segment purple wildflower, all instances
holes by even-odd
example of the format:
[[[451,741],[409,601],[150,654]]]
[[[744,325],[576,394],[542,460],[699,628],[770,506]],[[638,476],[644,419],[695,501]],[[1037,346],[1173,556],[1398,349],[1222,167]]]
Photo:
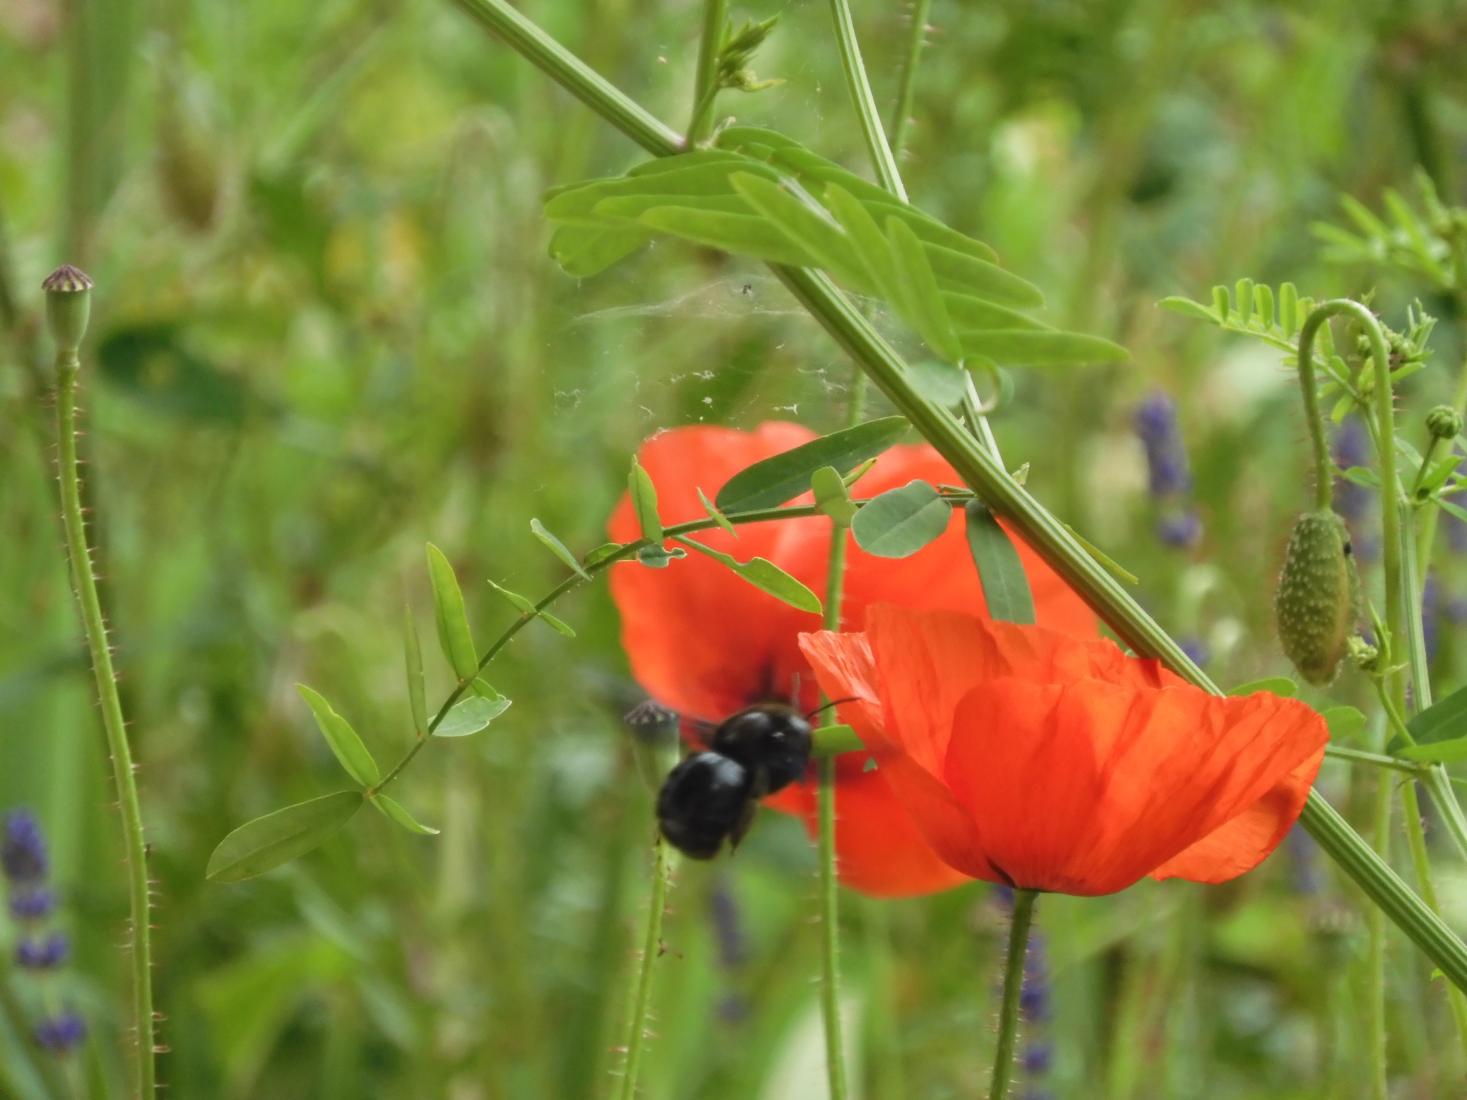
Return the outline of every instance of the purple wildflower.
[[[26,922],[43,920],[53,912],[55,904],[55,893],[46,886],[38,886],[16,887],[10,893],[9,906],[11,914],[17,921]]]
[[[6,816],[3,840],[0,840],[0,865],[6,878],[13,884],[35,884],[45,877],[49,866],[45,842],[38,822],[30,811],[23,808],[12,811]]]
[[[56,1016],[42,1020],[35,1028],[34,1037],[39,1046],[58,1055],[65,1054],[82,1043],[85,1038],[87,1029],[84,1021],[76,1012],[64,1011]]]
[[[1157,523],[1157,536],[1166,545],[1178,548],[1187,548],[1193,546],[1200,540],[1202,533],[1201,518],[1195,510],[1190,508],[1179,512],[1172,512],[1162,516]]]
[[[18,966],[28,969],[43,970],[55,969],[65,961],[69,952],[69,941],[65,934],[60,932],[53,932],[43,938],[28,938],[20,940],[16,946],[15,959]]]
[[[1133,426],[1146,451],[1150,491],[1153,496],[1160,497],[1184,493],[1191,488],[1191,477],[1179,430],[1175,402],[1165,393],[1156,390],[1138,406],[1133,419]]]
[[[1335,509],[1346,521],[1351,533],[1353,553],[1359,561],[1368,562],[1378,559],[1380,551],[1379,539],[1367,529],[1374,510],[1375,493],[1367,487],[1338,476],[1335,483]],[[1358,418],[1350,417],[1342,422],[1334,438],[1333,458],[1341,473],[1351,468],[1367,466],[1370,460],[1370,444],[1365,428]]]
[[[1179,646],[1191,661],[1199,667],[1204,666],[1210,658],[1210,651],[1205,641],[1198,636],[1187,636],[1178,639]]]

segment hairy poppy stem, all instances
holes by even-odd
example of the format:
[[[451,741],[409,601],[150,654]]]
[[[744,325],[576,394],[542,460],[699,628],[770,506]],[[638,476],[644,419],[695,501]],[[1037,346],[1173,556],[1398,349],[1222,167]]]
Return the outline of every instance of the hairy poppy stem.
[[[65,536],[75,594],[89,650],[122,822],[128,892],[135,1039],[134,1096],[149,1100],[155,1095],[153,992],[150,941],[149,884],[141,808],[130,747],[83,518],[76,444],[76,397],[80,367],[79,348],[85,329],[91,280],[75,268],[61,267],[46,280],[48,318],[55,342],[58,473]]]
[[[995,1059],[989,1094],[990,1100],[1002,1100],[1007,1095],[1017,1035],[1019,1010],[1025,971],[1025,961],[1037,890],[1015,889],[1004,976]]]
[[[625,1060],[618,1095],[621,1100],[632,1100],[636,1096],[638,1075],[650,1008],[653,975],[656,960],[662,952],[661,933],[668,887],[672,871],[672,859],[667,843],[659,836],[654,845],[653,876],[641,955],[633,988],[625,1041]]]
[[[1119,639],[1142,655],[1158,658],[1189,682],[1218,695],[1222,691],[1056,516],[1044,507],[977,443],[948,411],[925,399],[912,385],[905,362],[823,272],[772,264],[773,272],[879,388],[997,514],[1012,522],[1015,531],[1114,629]],[[1299,821],[1330,857],[1459,988],[1467,989],[1467,945],[1423,902],[1318,791],[1311,791]],[[664,157],[682,151],[683,139],[503,0],[453,0],[461,9],[651,154]]]

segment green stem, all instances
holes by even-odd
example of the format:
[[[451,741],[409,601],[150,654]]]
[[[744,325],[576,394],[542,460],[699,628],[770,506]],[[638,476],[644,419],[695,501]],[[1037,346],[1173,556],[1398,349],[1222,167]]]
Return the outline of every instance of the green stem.
[[[1326,747],[1325,753],[1327,758],[1340,760],[1349,763],[1365,764],[1397,771],[1412,776],[1419,776],[1425,769],[1425,765],[1387,754],[1377,753],[1331,744]]]
[[[120,698],[83,520],[76,446],[76,392],[80,363],[76,347],[58,349],[56,359],[58,468],[63,520],[74,588],[91,659],[123,826],[124,856],[129,895],[134,1027],[136,1039],[135,1091],[140,1100],[151,1100],[155,1093],[153,996],[151,967],[149,882],[140,802]]]
[[[927,21],[930,8],[930,0],[914,0],[911,11],[907,51],[904,57],[899,78],[899,88],[890,123],[890,141],[894,158],[899,158],[904,144],[913,106],[915,90],[915,77],[924,47]]]
[[[1003,470],[946,410],[927,402],[908,381],[904,362],[822,272],[772,265],[774,271],[809,311],[956,471],[1114,630],[1121,642],[1141,654],[1159,659],[1188,681],[1217,695],[1221,690],[1063,525]],[[1316,790],[1311,792],[1299,820],[1330,857],[1455,984],[1467,990],[1467,947],[1408,887]],[[503,0],[453,0],[654,155],[669,155],[682,148],[674,134],[537,28],[530,39],[523,33],[527,22]]]
[[[1310,349],[1314,332],[1310,329],[1307,334],[1301,333],[1297,368],[1300,380],[1300,389],[1306,422],[1311,440],[1315,472],[1315,509],[1328,511],[1333,505],[1334,468],[1327,446],[1318,400],[1314,358]]]
[[[694,108],[686,136],[686,146],[690,149],[705,138],[710,127],[717,90],[717,63],[726,21],[726,0],[705,0],[703,21],[695,81]]]
[[[1007,951],[995,1058],[989,1093],[990,1100],[1002,1100],[1006,1096],[1011,1073],[1018,1026],[1019,1008],[1024,977],[1024,966],[1037,891],[1024,889],[1014,889],[1013,910]]]
[[[1417,541],[1417,573],[1424,580],[1429,566],[1441,509],[1433,504],[1425,508]],[[1456,390],[1451,404],[1460,416],[1467,410],[1467,357],[1464,357],[1459,372]],[[1458,308],[1467,315],[1467,295],[1458,295]],[[1463,339],[1467,339],[1467,322],[1458,327]]]
[[[655,960],[662,954],[661,930],[673,860],[666,842],[659,836],[654,845],[653,878],[642,948],[632,999],[624,1045],[626,1055],[618,1096],[623,1100],[634,1100],[650,1005]]]
[[[1371,1075],[1371,1100],[1389,1100],[1387,1060],[1387,1034],[1385,1012],[1386,960],[1386,925],[1384,911],[1372,907],[1367,916],[1368,944],[1366,986],[1366,1025]],[[1390,851],[1391,781],[1389,776],[1382,774],[1378,777],[1374,807],[1374,841],[1376,850],[1384,860],[1388,860]]]
[[[881,185],[905,203],[907,196],[894,155],[886,137],[862,59],[848,0],[829,0],[843,69],[849,93],[857,112],[870,156]]]
[[[819,870],[822,978],[820,996],[825,1045],[827,1080],[830,1100],[844,1100],[847,1096],[844,1049],[840,1012],[839,939],[837,887],[835,847],[836,756],[821,758],[818,766]]]

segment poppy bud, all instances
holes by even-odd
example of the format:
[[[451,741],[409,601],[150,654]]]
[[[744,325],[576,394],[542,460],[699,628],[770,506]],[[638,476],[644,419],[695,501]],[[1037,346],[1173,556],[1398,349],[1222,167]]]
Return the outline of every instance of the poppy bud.
[[[1449,405],[1438,405],[1430,410],[1426,417],[1426,427],[1434,439],[1450,441],[1463,431],[1463,418]]]
[[[80,346],[88,324],[92,281],[81,269],[68,264],[58,268],[43,281],[42,288],[46,293],[46,309],[49,328],[58,348],[72,352]]]
[[[1303,514],[1297,522],[1289,542],[1276,593],[1275,606],[1278,632],[1282,648],[1304,680],[1320,686],[1332,680],[1337,666],[1345,652],[1357,615],[1358,579],[1351,552],[1348,532],[1343,520],[1331,510],[1323,509]]]

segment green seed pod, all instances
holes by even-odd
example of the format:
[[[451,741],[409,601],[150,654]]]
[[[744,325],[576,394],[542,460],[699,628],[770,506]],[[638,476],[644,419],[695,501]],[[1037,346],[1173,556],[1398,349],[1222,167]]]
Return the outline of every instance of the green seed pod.
[[[1275,598],[1277,628],[1282,648],[1304,680],[1322,686],[1333,679],[1338,663],[1344,655],[1358,615],[1359,584],[1345,522],[1331,510],[1325,509],[1304,513],[1297,522],[1289,542]]]
[[[46,294],[46,309],[49,328],[59,350],[74,352],[80,345],[88,326],[92,280],[80,269],[68,264],[55,269],[41,284]]]

